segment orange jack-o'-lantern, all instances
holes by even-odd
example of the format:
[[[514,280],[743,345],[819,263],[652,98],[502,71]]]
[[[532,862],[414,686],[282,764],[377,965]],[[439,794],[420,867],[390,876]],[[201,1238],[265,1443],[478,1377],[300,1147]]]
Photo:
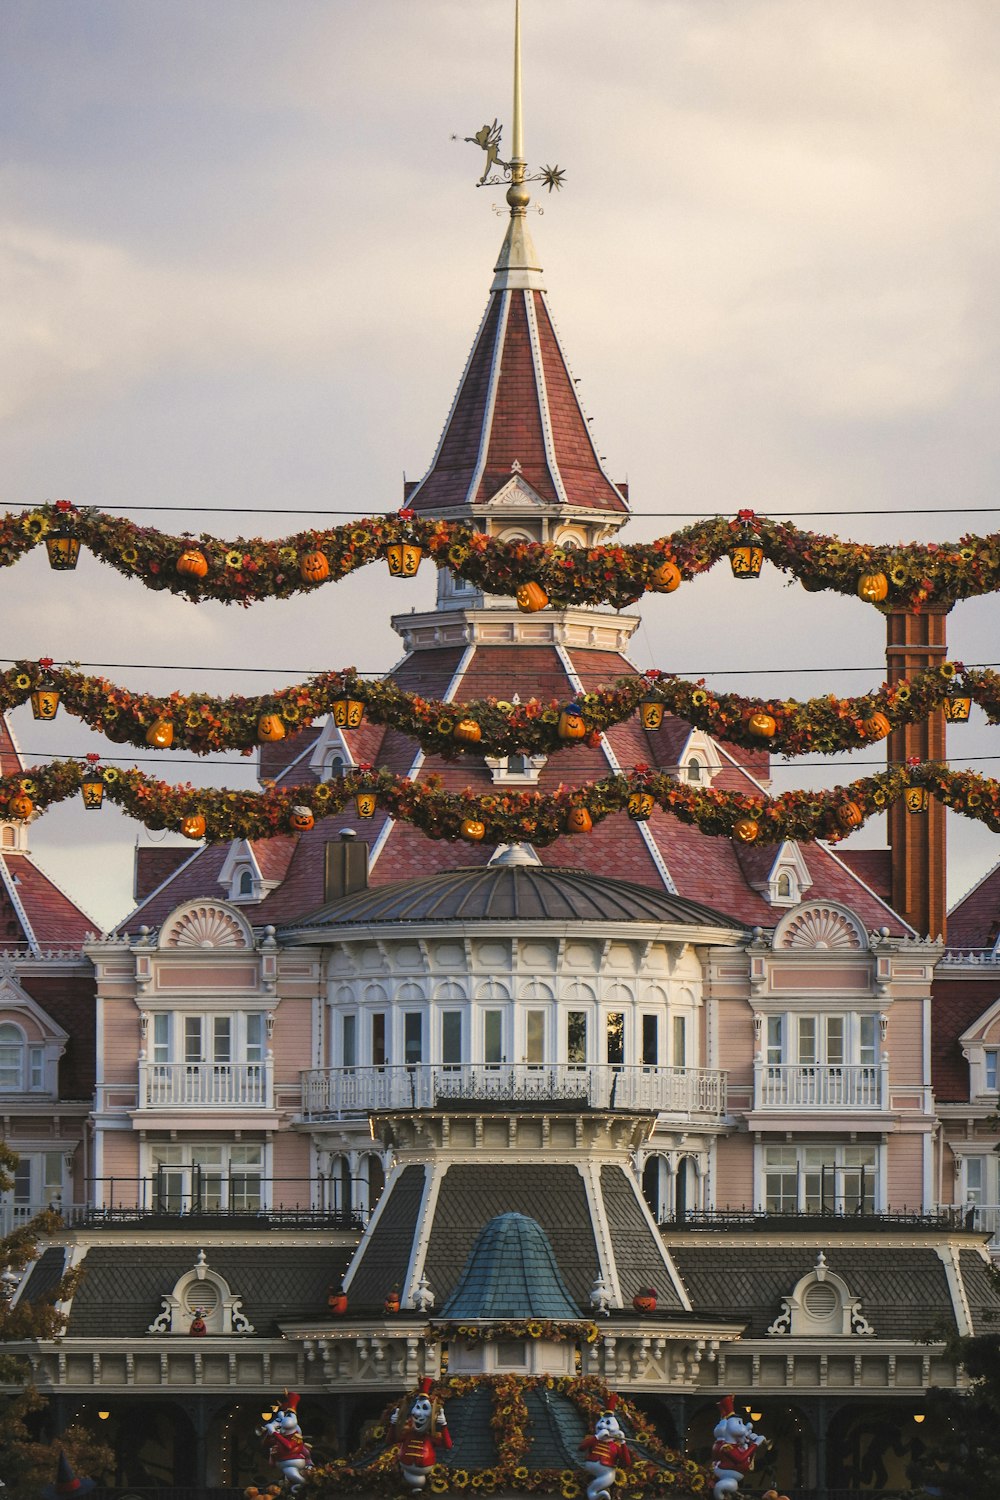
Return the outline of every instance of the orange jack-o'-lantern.
[[[290,815],[290,823],[293,830],[301,832],[311,829],[314,825],[314,816],[312,810],[306,805],[297,805],[292,808]]]
[[[886,599],[888,591],[888,581],[886,575],[880,572],[865,573],[860,577],[857,586],[857,594],[864,602],[879,603]]]
[[[319,550],[315,550],[304,553],[299,560],[299,566],[300,576],[305,583],[312,585],[319,584],[328,578],[330,570],[329,561],[325,553]]]
[[[395,577],[413,577],[418,570],[423,554],[421,547],[415,544],[403,543],[394,543],[387,547],[386,556],[390,574]]]
[[[460,824],[460,832],[462,837],[469,841],[477,842],[485,838],[486,826],[482,820],[471,817],[463,818]]]
[[[204,578],[208,572],[208,563],[204,554],[198,548],[189,548],[182,552],[178,558],[176,565],[177,572],[182,575],[199,579]]]
[[[739,843],[752,843],[758,838],[759,826],[757,821],[749,817],[745,817],[736,821],[733,828],[733,836]]]
[[[536,582],[532,581],[519,586],[516,592],[516,599],[517,607],[523,612],[529,613],[539,611],[545,608],[549,602],[549,597],[545,589]]]
[[[346,1314],[348,1307],[348,1296],[343,1289],[338,1290],[330,1289],[327,1300],[329,1310],[332,1316],[339,1317]]]
[[[655,1288],[649,1286],[639,1287],[633,1298],[633,1307],[640,1312],[651,1313],[656,1311],[657,1306],[658,1294]]]
[[[760,738],[769,738],[774,735],[777,727],[775,717],[764,711],[756,711],[748,718],[748,728],[751,735]]]
[[[206,827],[206,820],[201,813],[186,814],[181,821],[180,831],[184,837],[195,840],[200,839],[205,835]]]
[[[173,724],[169,718],[158,718],[152,722],[146,732],[145,739],[148,745],[158,748],[169,748],[172,744],[174,735]]]
[[[476,720],[469,718],[464,718],[456,724],[453,733],[454,738],[459,741],[469,743],[476,743],[480,741],[482,733],[481,728]]]
[[[270,713],[261,715],[258,721],[257,730],[258,739],[263,742],[274,742],[282,740],[286,734],[285,724],[278,714]]]
[[[30,816],[34,809],[34,804],[30,796],[22,791],[15,794],[8,801],[8,810],[11,816],[18,819],[24,819]]]
[[[681,573],[674,562],[670,560],[665,560],[650,574],[649,587],[652,591],[666,593],[674,592],[680,585],[682,581]]]
[[[592,828],[592,818],[587,808],[581,805],[574,805],[569,810],[567,817],[567,830],[573,834],[590,832]]]
[[[863,813],[859,805],[853,801],[848,801],[837,808],[836,815],[839,823],[843,829],[853,829],[859,827],[863,821]]]
[[[866,738],[872,740],[879,740],[887,737],[891,730],[890,720],[880,712],[874,712],[862,721],[862,728]]]
[[[560,713],[557,726],[557,731],[559,738],[567,740],[575,740],[584,738],[587,733],[587,726],[578,704],[573,703],[567,705]]]

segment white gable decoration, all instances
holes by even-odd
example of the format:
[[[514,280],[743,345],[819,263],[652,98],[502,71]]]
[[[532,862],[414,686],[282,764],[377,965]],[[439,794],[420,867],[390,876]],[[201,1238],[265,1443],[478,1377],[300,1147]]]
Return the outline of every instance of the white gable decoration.
[[[249,949],[253,947],[252,933],[240,916],[229,908],[213,901],[196,901],[178,908],[165,922],[160,935],[160,948],[203,949]]]
[[[866,931],[855,915],[847,908],[831,902],[815,902],[800,907],[781,920],[776,927],[773,940],[773,949],[864,951],[869,947]]]
[[[768,1336],[787,1335],[794,1337],[838,1336],[874,1336],[874,1330],[861,1313],[861,1300],[853,1295],[844,1279],[827,1268],[825,1253],[820,1251],[814,1268],[799,1280],[791,1294],[782,1300],[782,1310],[778,1317],[767,1329]]]
[[[193,1268],[179,1278],[171,1293],[163,1294],[161,1311],[146,1331],[151,1334],[190,1335],[192,1321],[200,1314],[205,1324],[207,1335],[252,1334],[255,1330],[241,1310],[242,1298],[233,1294],[226,1280],[219,1274],[209,1268],[203,1248],[198,1253]]]

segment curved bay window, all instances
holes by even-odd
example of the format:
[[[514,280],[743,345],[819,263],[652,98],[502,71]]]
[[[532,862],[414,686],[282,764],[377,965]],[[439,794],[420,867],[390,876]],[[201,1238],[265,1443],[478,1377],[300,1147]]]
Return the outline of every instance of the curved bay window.
[[[0,1092],[25,1092],[42,1090],[44,1086],[44,1056],[42,1047],[28,1045],[25,1034],[20,1027],[11,1022],[0,1023]]]

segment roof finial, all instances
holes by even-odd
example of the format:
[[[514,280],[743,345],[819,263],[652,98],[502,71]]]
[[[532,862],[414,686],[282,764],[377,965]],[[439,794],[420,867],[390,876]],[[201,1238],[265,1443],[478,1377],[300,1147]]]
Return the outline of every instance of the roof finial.
[[[515,0],[514,37],[513,114],[512,120],[510,173],[511,183],[505,195],[513,216],[524,216],[531,197],[525,185],[526,164],[523,147],[520,0]]]

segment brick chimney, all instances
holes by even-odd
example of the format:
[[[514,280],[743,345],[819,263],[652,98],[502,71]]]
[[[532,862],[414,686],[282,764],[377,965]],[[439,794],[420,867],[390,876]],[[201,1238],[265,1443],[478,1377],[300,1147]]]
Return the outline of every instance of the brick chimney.
[[[350,829],[342,829],[339,840],[330,840],[325,846],[324,902],[331,902],[367,888],[369,848],[366,842],[357,840],[355,832]]]
[[[893,803],[887,816],[891,863],[892,907],[922,935],[936,937],[946,935],[946,844],[945,807],[933,797],[925,814],[909,814],[902,799]],[[887,676],[890,684],[946,660],[946,619],[949,607],[929,607],[918,613],[891,610],[887,615]],[[946,755],[944,714],[938,709],[924,721],[896,727],[887,739],[887,757],[890,765],[904,764],[912,755],[924,760],[943,761]]]

